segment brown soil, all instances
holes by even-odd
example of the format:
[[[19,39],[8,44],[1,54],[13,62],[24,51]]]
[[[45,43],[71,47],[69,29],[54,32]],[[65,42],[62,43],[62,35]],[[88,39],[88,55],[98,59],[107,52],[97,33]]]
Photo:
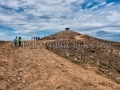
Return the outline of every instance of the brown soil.
[[[82,35],[78,33],[70,30],[63,30],[65,31],[61,31],[57,33],[53,34],[49,36],[44,37],[43,40],[57,40],[70,39],[74,39],[75,36],[80,35]]]
[[[28,46],[24,48],[20,47],[13,49],[11,45],[11,42],[7,43],[6,43],[0,47],[0,90],[120,90],[120,84],[117,84],[111,80],[99,75],[95,73],[95,68],[93,68],[88,65],[87,69],[85,69],[79,65],[73,63],[68,60],[61,57],[52,52],[45,49],[44,48],[40,49],[41,48],[34,49],[30,49]],[[44,41],[42,42],[46,42],[48,41]],[[37,40],[36,42],[33,43],[37,43]],[[29,42],[31,41],[26,41]]]

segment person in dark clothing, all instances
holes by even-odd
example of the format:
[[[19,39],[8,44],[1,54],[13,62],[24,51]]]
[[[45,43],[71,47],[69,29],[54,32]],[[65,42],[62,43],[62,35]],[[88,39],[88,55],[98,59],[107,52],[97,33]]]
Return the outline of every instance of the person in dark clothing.
[[[36,42],[38,38],[37,37],[36,35]]]
[[[34,40],[35,42],[35,38],[34,36]]]
[[[38,40],[40,40],[40,37],[38,37]]]
[[[20,38],[19,36],[19,46],[21,46],[22,40],[21,36]]]

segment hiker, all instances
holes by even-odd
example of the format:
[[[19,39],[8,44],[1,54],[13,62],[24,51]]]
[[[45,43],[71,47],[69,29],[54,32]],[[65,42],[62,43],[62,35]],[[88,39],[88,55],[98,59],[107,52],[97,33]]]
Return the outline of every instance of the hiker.
[[[17,41],[18,43],[17,36],[14,40],[14,45],[17,46]]]
[[[38,40],[40,40],[40,37],[38,37]]]
[[[38,38],[37,37],[36,35],[36,42]]]
[[[33,40],[33,37],[31,37],[31,40]]]
[[[34,36],[34,40],[35,42],[35,38]]]
[[[21,46],[22,39],[23,38],[19,37],[19,46]]]

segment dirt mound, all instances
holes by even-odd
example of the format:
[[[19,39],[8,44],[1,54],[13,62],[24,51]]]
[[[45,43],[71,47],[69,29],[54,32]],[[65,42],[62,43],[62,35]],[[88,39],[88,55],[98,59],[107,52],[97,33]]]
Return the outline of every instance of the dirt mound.
[[[65,30],[51,35],[49,36],[44,37],[43,39],[46,40],[53,40],[66,39],[74,39],[75,36],[80,35],[82,35],[78,33],[70,30]]]
[[[115,43],[117,42],[105,40],[93,37],[86,34],[82,34],[75,32],[71,30],[63,30],[65,31],[61,31],[57,33],[47,36],[43,37],[42,40],[76,40],[87,41],[88,43],[93,42],[100,42],[107,43],[105,42],[110,43]]]

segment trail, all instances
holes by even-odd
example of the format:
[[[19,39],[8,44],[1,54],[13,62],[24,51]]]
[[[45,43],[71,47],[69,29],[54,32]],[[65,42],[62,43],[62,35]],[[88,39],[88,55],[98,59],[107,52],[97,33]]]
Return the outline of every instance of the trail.
[[[12,48],[11,43],[12,42],[10,42],[3,45],[1,45],[0,50],[0,90],[120,90],[120,85],[112,81],[111,80],[97,74],[95,72],[94,68],[88,66],[88,69],[85,69],[79,65],[73,63],[68,60],[61,57],[52,52],[47,50],[43,48],[41,49],[39,48],[35,49],[31,49],[28,47],[22,48],[24,47],[19,47],[15,49]],[[48,41],[44,41],[42,42],[46,42]],[[29,42],[31,41],[26,41]]]

